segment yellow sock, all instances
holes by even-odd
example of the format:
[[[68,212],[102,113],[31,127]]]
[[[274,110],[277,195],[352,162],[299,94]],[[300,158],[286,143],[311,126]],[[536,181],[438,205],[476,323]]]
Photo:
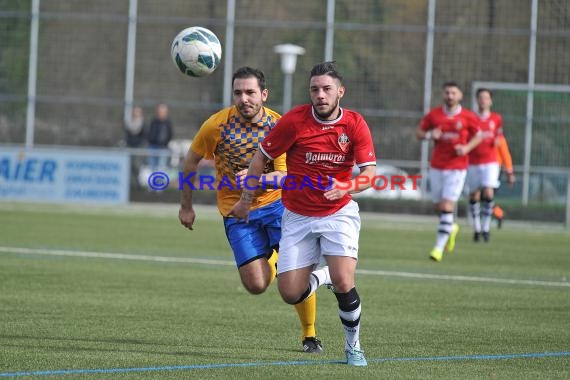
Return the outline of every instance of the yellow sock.
[[[271,274],[270,283],[275,279],[276,275],[276,266],[278,258],[278,252],[275,250],[273,250],[272,256],[268,258],[268,263],[270,268]]]
[[[294,305],[298,314],[301,323],[303,336],[301,338],[308,337],[315,337],[316,335],[315,327],[316,315],[316,293],[314,293],[306,299],[301,303]]]

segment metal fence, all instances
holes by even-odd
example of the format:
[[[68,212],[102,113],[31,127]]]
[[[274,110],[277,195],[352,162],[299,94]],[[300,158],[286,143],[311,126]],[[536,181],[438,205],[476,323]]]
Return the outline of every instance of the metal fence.
[[[133,105],[143,106],[148,121],[156,104],[163,102],[170,106],[176,138],[189,139],[211,113],[230,101],[230,75],[240,65],[257,66],[266,72],[270,91],[269,106],[282,112],[283,76],[273,46],[292,42],[305,48],[307,53],[299,57],[293,84],[293,104],[307,102],[307,73],[312,65],[326,59],[335,59],[344,75],[347,89],[343,104],[362,113],[371,126],[379,158],[406,162],[415,168],[426,167],[428,147],[414,140],[414,131],[422,115],[440,102],[440,86],[443,81],[454,80],[464,88],[465,104],[469,105],[474,81],[515,83],[527,86],[525,91],[511,97],[521,104],[522,109],[496,101],[495,110],[503,113],[515,163],[522,172],[524,181],[520,196],[524,204],[533,200],[529,188],[535,166],[555,168],[563,173],[570,167],[569,96],[540,97],[538,107],[549,122],[536,122],[537,99],[534,95],[536,85],[570,85],[570,2],[563,0],[406,0],[318,0],[310,1],[242,0],[210,1],[174,0],[0,0],[0,141],[9,143],[108,146],[117,146],[123,138],[123,120]],[[169,51],[172,38],[183,28],[192,25],[207,26],[218,35],[224,47],[223,64],[212,76],[198,79],[182,76],[171,62]],[[563,177],[561,193],[566,194],[566,181]],[[550,108],[549,101],[559,105]]]

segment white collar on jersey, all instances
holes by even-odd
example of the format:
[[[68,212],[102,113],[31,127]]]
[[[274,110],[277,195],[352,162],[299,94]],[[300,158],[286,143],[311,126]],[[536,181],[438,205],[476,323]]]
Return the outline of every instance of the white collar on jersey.
[[[446,105],[444,103],[443,108],[443,112],[447,115],[445,116],[449,116],[449,117],[458,115],[462,110],[462,106],[459,103],[454,112],[450,112]]]
[[[322,124],[334,124],[338,122],[339,122],[343,115],[343,111],[342,107],[339,107],[340,113],[339,111],[339,116],[333,120],[323,120],[319,118],[318,117],[315,113],[314,107],[311,104],[311,109],[313,118],[319,123]]]
[[[483,113],[480,113],[478,110],[476,113],[478,117],[482,120],[485,120],[489,118],[491,114],[491,111],[487,111]]]

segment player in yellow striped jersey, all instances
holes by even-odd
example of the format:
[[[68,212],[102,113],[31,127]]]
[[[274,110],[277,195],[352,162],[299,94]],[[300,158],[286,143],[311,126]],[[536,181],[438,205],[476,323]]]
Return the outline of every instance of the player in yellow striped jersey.
[[[196,172],[199,162],[203,159],[215,159],[218,208],[223,218],[227,238],[233,251],[241,280],[246,290],[252,294],[263,293],[276,276],[276,267],[278,246],[281,235],[281,218],[283,211],[281,200],[281,190],[277,188],[275,177],[280,178],[286,174],[285,155],[281,156],[265,168],[264,177],[270,185],[268,189],[256,191],[247,223],[228,214],[233,205],[240,199],[241,189],[235,175],[247,168],[260,143],[281,116],[277,112],[263,106],[269,94],[262,71],[248,67],[242,67],[235,71],[232,79],[233,101],[234,105],[217,112],[205,121],[194,138],[186,159],[184,169],[184,177]],[[311,353],[322,353],[322,346],[315,333],[316,306],[316,297],[314,296],[295,306],[302,326],[303,351]],[[192,231],[196,215],[192,205],[192,187],[183,186],[179,216],[181,224]],[[320,270],[328,271],[328,267]]]

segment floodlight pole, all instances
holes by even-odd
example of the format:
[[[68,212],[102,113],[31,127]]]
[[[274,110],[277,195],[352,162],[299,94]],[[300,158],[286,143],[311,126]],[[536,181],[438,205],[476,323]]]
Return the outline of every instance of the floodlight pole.
[[[281,44],[275,46],[274,49],[275,53],[280,54],[281,58],[281,69],[284,74],[283,106],[282,113],[286,112],[291,108],[292,102],[292,81],[296,66],[297,56],[305,54],[305,49],[299,46],[291,44]]]
[[[137,15],[138,11],[138,0],[129,0],[129,14],[127,36],[127,52],[126,56],[125,79],[124,109],[123,111],[124,115],[123,119],[129,123],[132,121],[132,111],[134,104],[134,84],[135,74],[136,52]]]
[[[27,99],[26,122],[26,127],[25,144],[27,148],[32,148],[34,144],[35,124],[35,116],[37,89],[37,71],[38,49],[39,24],[40,6],[40,0],[33,0],[31,8],[30,41],[30,51],[28,73],[28,92]]]

